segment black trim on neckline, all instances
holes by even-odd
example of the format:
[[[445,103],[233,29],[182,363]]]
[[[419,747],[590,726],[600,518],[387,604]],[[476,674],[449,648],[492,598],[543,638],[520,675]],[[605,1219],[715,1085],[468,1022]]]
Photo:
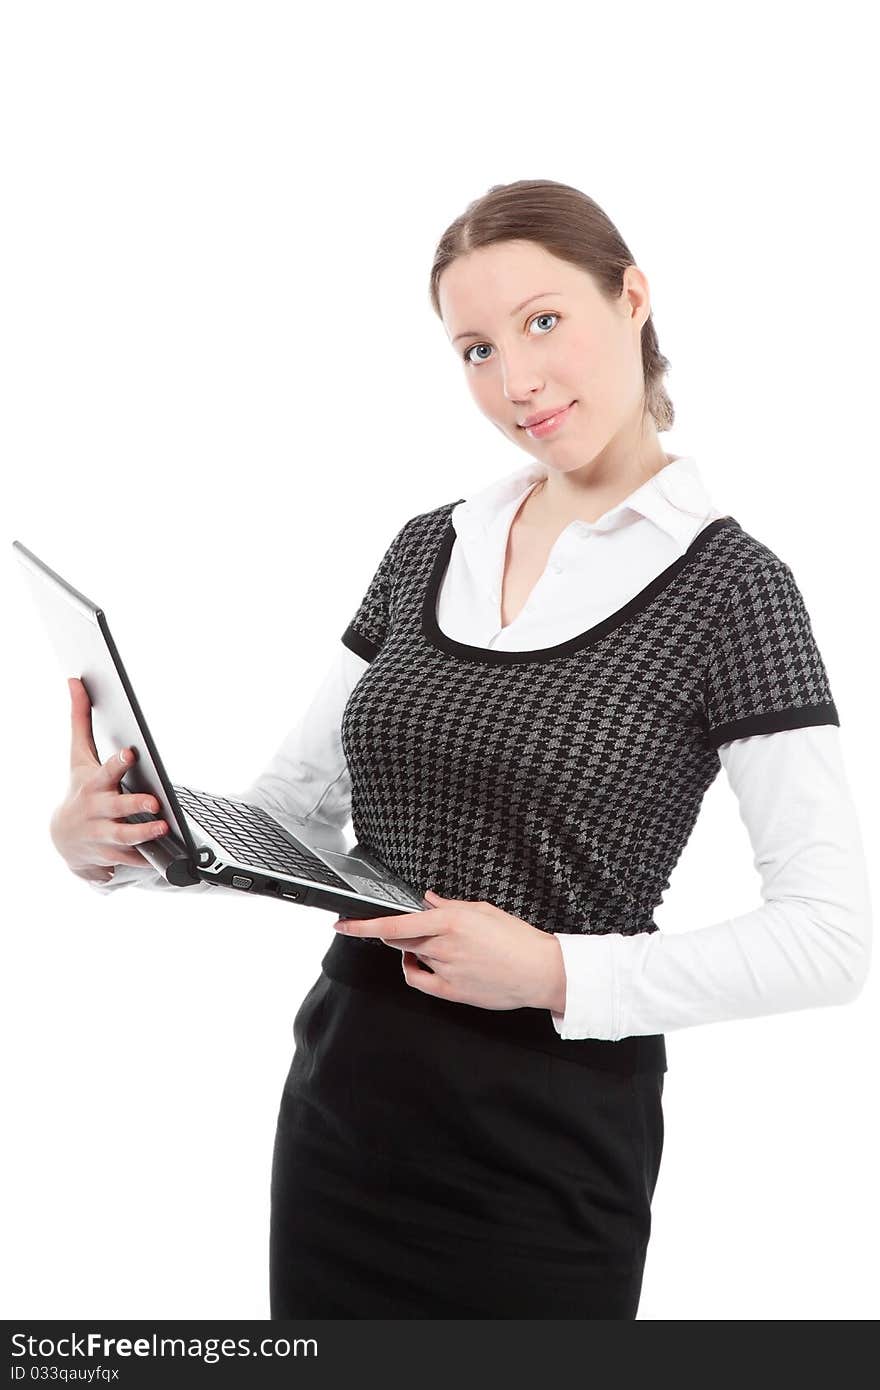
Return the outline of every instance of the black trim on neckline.
[[[622,607],[579,635],[553,646],[530,650],[498,650],[461,643],[447,636],[440,628],[436,617],[437,603],[442,579],[446,571],[456,537],[455,527],[450,513],[427,584],[422,609],[422,634],[430,645],[449,654],[469,660],[494,664],[552,660],[589,647],[638,613],[684,569],[709,540],[719,531],[732,526],[741,529],[735,518],[729,515],[718,518],[707,524],[694,538],[685,552],[663,570]]]

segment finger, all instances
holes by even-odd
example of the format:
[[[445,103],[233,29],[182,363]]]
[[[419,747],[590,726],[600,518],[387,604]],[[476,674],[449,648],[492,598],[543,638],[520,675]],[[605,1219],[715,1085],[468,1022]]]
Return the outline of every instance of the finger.
[[[132,824],[106,819],[97,822],[92,837],[100,843],[123,846],[135,845],[159,838],[168,830],[167,823],[162,820]]]
[[[90,804],[91,813],[96,817],[114,819],[145,812],[154,814],[161,812],[161,805],[156,797],[148,793],[129,793],[118,791],[99,791],[93,792]]]
[[[435,943],[436,938],[423,936],[421,937],[414,937],[390,939],[381,938],[384,944],[403,951],[416,951],[424,955],[429,944]]]
[[[414,918],[419,918],[418,924],[424,934],[434,936],[448,929],[448,921],[445,913],[438,908],[432,911],[405,913],[373,919],[339,919],[333,924],[335,929],[344,934],[354,936],[370,936],[394,940],[411,936],[413,932]]]
[[[122,778],[138,757],[135,749],[128,747],[113,753],[101,764],[94,740],[91,713],[92,705],[85,686],[80,677],[69,677],[68,684],[71,696],[71,770],[85,764],[96,764],[98,769],[97,784],[103,787],[117,787]]]
[[[137,756],[136,752],[129,746],[110,755],[96,771],[93,785],[98,789],[105,790],[115,790],[119,796],[119,785],[122,779],[134,764]]]
[[[68,684],[71,700],[71,768],[86,762],[101,763],[93,738],[91,715],[91,701],[80,677],[69,677]]]
[[[451,998],[453,993],[451,988],[441,976],[423,968],[420,964],[417,956],[410,952],[405,952],[402,957],[402,970],[407,984],[418,989],[422,992],[443,998]]]

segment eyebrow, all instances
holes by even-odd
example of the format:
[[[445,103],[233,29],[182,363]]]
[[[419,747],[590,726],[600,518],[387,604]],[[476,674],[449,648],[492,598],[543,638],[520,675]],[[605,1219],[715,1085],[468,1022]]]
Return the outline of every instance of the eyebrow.
[[[560,295],[562,292],[548,291],[550,292],[540,292],[528,298],[514,308],[511,312],[510,318],[514,316],[528,304],[537,299]],[[479,336],[478,332],[471,330],[459,333],[451,342],[457,342],[459,338],[473,336]]]

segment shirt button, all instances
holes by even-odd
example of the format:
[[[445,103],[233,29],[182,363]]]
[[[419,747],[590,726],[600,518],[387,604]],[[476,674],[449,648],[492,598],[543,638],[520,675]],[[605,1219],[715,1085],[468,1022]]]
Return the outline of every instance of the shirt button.
[[[552,573],[557,574],[562,573],[562,566],[559,561],[552,562],[550,567]]]

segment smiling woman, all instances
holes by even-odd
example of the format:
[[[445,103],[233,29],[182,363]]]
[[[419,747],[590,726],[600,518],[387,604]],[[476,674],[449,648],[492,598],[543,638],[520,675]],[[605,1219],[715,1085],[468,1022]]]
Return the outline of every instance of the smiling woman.
[[[675,413],[662,381],[670,364],[660,351],[651,313],[647,281],[616,227],[601,208],[583,192],[555,181],[522,181],[494,188],[467,207],[440,238],[430,276],[430,299],[464,365],[469,386],[481,411],[522,449],[531,441],[553,440],[548,459],[555,471],[567,471],[599,456],[606,473],[613,475],[632,438],[633,423],[644,454],[660,463],[655,434],[672,428]],[[533,424],[573,403],[579,407],[540,431]],[[530,282],[535,287],[523,298],[519,290]]]
[[[437,910],[388,920],[342,923],[295,1024],[297,1047],[279,1112],[272,1185],[272,1317],[636,1317],[662,1141],[661,1098],[666,1061],[663,1036],[562,1039],[549,1016],[565,1009],[565,973],[555,929],[583,930],[583,908],[573,897],[601,880],[580,875],[550,831],[556,799],[568,783],[541,755],[527,731],[544,728],[541,709],[554,667],[538,669],[460,645],[425,626],[433,617],[433,577],[452,533],[445,508],[408,524],[393,542],[343,640],[369,664],[347,703],[340,732],[351,779],[356,834],[362,843],[381,840],[387,863],[397,861]],[[432,298],[480,408],[510,440],[548,462],[549,522],[556,506],[604,510],[611,488],[620,496],[666,461],[655,434],[672,423],[644,278],[612,225],[586,196],[559,184],[526,182],[492,190],[443,233],[431,273]],[[475,731],[457,752],[432,692],[448,678],[456,694],[454,726]],[[631,930],[654,929],[642,906],[617,899],[602,909]],[[487,698],[502,726],[490,739],[477,732]],[[586,657],[559,671],[591,678]]]
[[[273,1318],[636,1318],[662,1145],[666,1029],[851,1000],[861,988],[869,955],[865,868],[836,753],[837,711],[805,606],[788,565],[710,501],[689,458],[667,459],[656,436],[673,421],[651,319],[647,284],[609,220],[581,193],[553,183],[521,183],[491,190],[444,233],[431,275],[436,307],[482,413],[535,462],[473,497],[428,508],[397,529],[344,633],[338,700],[324,713],[318,750],[287,749],[280,767],[327,766],[313,803],[351,782],[334,803],[360,843],[423,895],[433,910],[341,925],[294,1023],[296,1051],[282,1096],[272,1170],[271,1303]],[[754,913],[667,937],[652,918],[721,763],[722,745],[762,869],[766,901]]]

